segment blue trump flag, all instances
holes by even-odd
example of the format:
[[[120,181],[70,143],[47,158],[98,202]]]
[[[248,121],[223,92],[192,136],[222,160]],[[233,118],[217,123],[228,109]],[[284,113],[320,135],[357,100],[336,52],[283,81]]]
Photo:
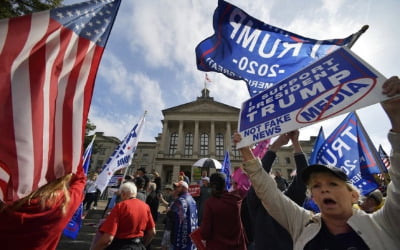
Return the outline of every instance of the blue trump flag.
[[[67,237],[72,239],[76,239],[79,233],[80,229],[82,225],[83,205],[83,203],[81,203],[71,219],[63,231],[63,235]],[[90,164],[90,162],[93,146],[94,141],[96,136],[94,135],[91,141],[87,147],[86,148],[83,157],[83,168],[85,175],[87,175]]]
[[[231,165],[229,153],[230,152],[226,151],[224,159],[222,166],[221,171],[222,172],[226,175],[226,189],[229,190],[231,186],[231,176],[230,171]]]
[[[353,184],[360,189],[362,195],[365,195],[379,187],[373,175],[382,172],[382,162],[379,158],[378,154],[363,126],[355,112],[351,112],[326,140],[319,150],[317,157],[317,163],[319,163],[339,167],[346,173]]]
[[[93,137],[91,141],[85,150],[83,157],[83,167],[85,174],[87,174],[89,169],[91,156],[93,147],[93,145],[96,135],[93,135]]]
[[[339,47],[353,44],[357,39],[369,26],[364,26],[360,31],[343,39],[317,40],[301,36],[265,23],[252,17],[239,8],[222,0],[219,0],[218,5],[214,13],[213,22],[214,34],[199,43],[195,50],[196,54],[197,68],[202,71],[212,71],[219,72],[232,79],[237,80],[243,80],[247,83],[247,87],[251,97],[254,96],[269,87],[277,83]]]
[[[315,141],[314,146],[311,153],[309,160],[309,164],[317,164],[317,154],[319,150],[324,143],[325,141],[325,137],[324,132],[322,126],[321,126],[317,137]]]

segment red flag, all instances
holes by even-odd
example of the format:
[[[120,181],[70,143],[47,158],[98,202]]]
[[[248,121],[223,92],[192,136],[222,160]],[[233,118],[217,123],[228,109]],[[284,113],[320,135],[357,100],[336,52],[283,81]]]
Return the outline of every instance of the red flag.
[[[211,83],[211,79],[209,79],[207,72],[205,75],[205,81],[209,83]]]
[[[0,200],[7,202],[12,202],[25,196],[47,183],[68,173],[75,172],[82,160],[82,147],[86,121],[92,96],[95,78],[100,60],[121,0],[86,2],[20,17],[0,20],[0,129],[2,136],[0,143],[0,160],[10,174],[7,191],[1,187]]]
[[[205,242],[201,237],[200,228],[198,228],[195,230],[189,235],[193,243],[194,243],[198,250],[206,250],[206,247]]]

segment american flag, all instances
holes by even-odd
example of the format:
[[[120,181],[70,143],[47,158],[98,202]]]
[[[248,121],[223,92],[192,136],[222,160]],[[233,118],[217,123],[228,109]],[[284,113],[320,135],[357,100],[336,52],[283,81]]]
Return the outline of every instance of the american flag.
[[[389,156],[388,156],[380,144],[379,147],[378,151],[381,159],[382,159],[383,163],[387,170],[388,169],[389,169],[391,165]]]
[[[6,202],[12,202],[27,195],[50,181],[75,171],[82,162],[82,144],[98,66],[119,7],[121,0],[94,0],[19,17],[0,20],[0,130],[2,134],[0,142],[0,157],[1,161],[0,180],[7,183],[7,189],[1,186],[0,199]],[[9,180],[6,179],[9,172]]]

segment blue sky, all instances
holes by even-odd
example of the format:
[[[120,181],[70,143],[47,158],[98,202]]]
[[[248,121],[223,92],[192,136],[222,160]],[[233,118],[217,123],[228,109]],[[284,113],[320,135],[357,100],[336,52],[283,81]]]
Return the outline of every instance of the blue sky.
[[[212,24],[212,16],[218,2],[217,0],[123,0],[99,68],[89,116],[90,120],[97,126],[96,131],[103,131],[105,135],[123,138],[147,109],[147,116],[141,141],[155,141],[155,137],[162,132],[162,110],[194,100],[199,96],[204,84],[205,73],[197,70],[195,58],[195,46],[213,33]],[[398,43],[400,39],[400,30],[397,26],[400,21],[399,13],[400,1],[394,0],[355,0],[351,1],[339,0],[303,0],[299,1],[283,0],[254,0],[250,1],[230,0],[229,2],[239,7],[254,17],[272,25],[310,38],[319,39],[343,38],[359,30],[363,25],[368,24],[369,28],[351,49],[386,77],[400,74],[400,51]],[[216,101],[240,108],[241,103],[250,98],[244,82],[231,80],[221,74],[211,72],[207,74],[212,81],[208,86],[211,95]],[[390,150],[386,137],[389,126],[389,121],[378,104],[358,110],[358,115],[375,145],[382,144],[386,151]],[[308,140],[310,136],[316,136],[321,125],[327,137],[344,118],[344,115],[300,129],[301,140]],[[64,5],[79,2],[75,0],[65,0]]]

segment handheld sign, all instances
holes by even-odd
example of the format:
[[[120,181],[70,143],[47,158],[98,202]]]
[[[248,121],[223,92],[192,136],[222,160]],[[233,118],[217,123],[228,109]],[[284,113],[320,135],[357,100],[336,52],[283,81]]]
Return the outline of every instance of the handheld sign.
[[[191,184],[193,185],[189,185],[189,187],[188,191],[191,195],[192,197],[196,197],[200,196],[200,185],[196,184]]]
[[[238,148],[256,143],[269,138],[348,112],[383,101],[389,98],[381,93],[381,87],[386,78],[378,72],[347,48],[342,47],[282,81],[278,84],[266,90],[246,101],[242,104],[239,120],[239,132],[242,136],[242,140],[237,146]]]

